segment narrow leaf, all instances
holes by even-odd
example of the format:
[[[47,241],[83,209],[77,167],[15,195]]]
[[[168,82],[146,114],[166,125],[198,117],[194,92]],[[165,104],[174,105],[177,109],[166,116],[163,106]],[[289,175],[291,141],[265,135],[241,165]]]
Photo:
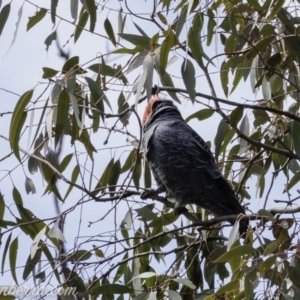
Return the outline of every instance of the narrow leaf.
[[[4,273],[4,269],[6,258],[7,252],[9,248],[12,235],[12,232],[11,232],[8,237],[6,241],[2,256],[1,269],[2,277]]]
[[[76,22],[78,11],[78,0],[71,0],[70,3],[70,7],[71,15],[74,20],[74,24]]]
[[[11,5],[9,2],[8,4],[4,6],[0,13],[0,37],[1,35],[7,20],[10,12]]]
[[[32,260],[35,255],[39,245],[39,243],[42,237],[45,235],[47,227],[45,227],[47,226],[43,227],[40,231],[35,237],[32,243],[30,251],[31,257]]]
[[[214,110],[210,109],[203,109],[191,115],[184,120],[187,122],[188,122],[193,119],[195,118],[199,120],[200,121],[204,120],[211,117],[214,113]]]
[[[58,1],[59,0],[51,0],[51,19],[53,24],[55,24],[56,12]]]
[[[18,248],[18,237],[16,237],[12,242],[10,245],[9,252],[9,259],[11,272],[13,280],[15,281],[18,286],[18,283],[16,273],[16,263]]]
[[[196,287],[189,279],[177,278],[173,278],[172,280],[176,282],[184,285],[190,288],[191,289],[196,289]]]
[[[78,178],[78,174],[79,176],[80,170],[79,165],[76,165],[73,170],[71,178],[71,182],[73,183],[77,183],[76,182]],[[73,189],[73,185],[69,185],[69,187],[63,199],[65,201],[72,190]]]
[[[115,47],[116,47],[116,42],[115,35],[113,29],[113,28],[110,21],[106,18],[104,22],[104,27],[108,36]]]
[[[66,123],[68,120],[68,116],[69,106],[70,102],[68,93],[65,89],[60,93],[59,97],[57,109],[57,116],[55,122],[55,145],[57,145],[60,139],[65,128]]]
[[[119,33],[119,36],[124,39],[137,46],[140,46],[144,48],[145,49],[150,50],[150,38],[146,36],[142,36],[130,34]]]
[[[66,242],[66,240],[61,230],[57,227],[53,227],[52,230],[51,228],[48,234],[49,237],[58,239],[62,241],[62,242]]]
[[[251,254],[255,252],[255,250],[252,246],[246,245],[242,245],[244,246],[239,246],[231,249],[226,253],[222,255],[212,263],[221,263],[226,262],[239,258],[243,255]]]
[[[18,147],[19,143],[19,136],[26,119],[27,114],[24,111],[27,105],[31,99],[33,94],[33,90],[32,90],[25,92],[20,98],[15,106],[11,120],[9,134],[9,138],[11,147],[16,157],[20,160],[19,149]]]
[[[55,39],[56,41],[56,31],[53,32],[45,39],[44,43],[46,46],[46,51],[48,51],[49,47],[52,43]]]
[[[168,56],[171,48],[175,46],[176,44],[176,37],[173,31],[174,30],[169,29],[167,33],[167,35],[161,46],[160,53],[159,69],[160,71],[161,77],[164,73],[167,65],[168,60]]]
[[[292,126],[292,135],[293,143],[295,152],[299,157],[300,155],[300,123],[298,121],[294,120]]]
[[[28,31],[39,22],[44,18],[47,12],[47,9],[43,8],[41,8],[34,16],[30,17],[29,16],[29,20],[27,24],[27,31]]]
[[[42,78],[45,79],[51,78],[55,76],[59,71],[49,68],[45,67],[43,68],[41,69],[43,69],[43,73]]]
[[[74,37],[74,44],[78,40],[82,32],[85,27],[89,17],[89,15],[84,9],[80,15],[78,23],[75,30]]]
[[[88,8],[88,12],[90,16],[90,31],[93,32],[94,32],[95,26],[96,24],[97,14],[96,12],[97,8],[95,4],[95,0],[85,0],[86,4]]]
[[[184,83],[187,90],[189,94],[191,101],[194,103],[196,95],[195,88],[196,81],[195,76],[195,70],[193,65],[191,61],[189,60],[185,60],[187,61],[183,61],[181,68],[181,72]]]
[[[27,177],[26,176],[25,185],[25,189],[27,194],[29,194],[31,192],[33,194],[37,193],[36,192],[36,189],[34,184],[32,180],[33,179],[31,179]]]

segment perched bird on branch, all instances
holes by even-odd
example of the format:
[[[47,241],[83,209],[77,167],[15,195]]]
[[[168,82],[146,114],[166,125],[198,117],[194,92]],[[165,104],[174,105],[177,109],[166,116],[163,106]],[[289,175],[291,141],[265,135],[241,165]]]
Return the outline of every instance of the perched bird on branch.
[[[142,143],[147,161],[152,171],[158,186],[158,192],[167,192],[167,195],[176,199],[175,209],[179,212],[181,207],[187,204],[195,204],[209,210],[218,216],[223,216],[235,214],[246,214],[243,208],[240,204],[234,192],[217,167],[211,152],[202,138],[185,122],[176,106],[169,100],[162,100],[157,96],[153,96],[146,107],[142,121],[143,125],[143,138]],[[241,220],[239,230],[241,236],[245,236],[249,224],[248,220]]]

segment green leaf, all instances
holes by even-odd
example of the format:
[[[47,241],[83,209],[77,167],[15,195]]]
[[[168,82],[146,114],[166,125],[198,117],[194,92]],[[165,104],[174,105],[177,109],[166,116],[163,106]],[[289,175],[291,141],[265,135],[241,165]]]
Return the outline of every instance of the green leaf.
[[[168,22],[165,16],[159,12],[158,11],[157,15],[161,22],[165,25],[169,24],[168,23]]]
[[[111,52],[113,54],[134,54],[142,52],[144,50],[143,47],[139,46],[135,46],[133,49],[125,48],[123,48],[117,49]]]
[[[78,40],[82,32],[85,27],[89,17],[89,14],[84,10],[83,9],[80,15],[79,20],[74,33],[74,44]]]
[[[105,284],[103,285],[102,285],[93,289],[88,290],[78,295],[79,297],[83,297],[87,296],[91,294],[102,295],[107,295],[124,294],[131,293],[132,291],[132,289],[130,289],[127,287],[123,285],[117,284]]]
[[[43,73],[42,78],[45,79],[51,78],[55,76],[59,71],[49,68],[45,67],[43,68],[41,69],[43,69]]]
[[[119,158],[114,164],[111,169],[110,171],[109,180],[109,191],[114,192],[116,189],[115,185],[117,184],[120,174],[121,167]],[[115,193],[110,193],[111,196],[115,195],[113,194]]]
[[[184,25],[185,25],[185,23],[187,15],[187,7],[185,4],[182,9],[175,28],[176,30],[176,35],[177,39],[179,37]]]
[[[163,85],[163,86],[170,87],[174,87],[174,84],[172,80],[170,75],[166,72],[165,72],[163,76],[160,76],[160,79]],[[175,92],[167,91],[168,93],[176,102],[181,103]]]
[[[141,158],[139,157],[135,163],[135,166],[134,167],[132,176],[134,184],[135,185],[138,190],[139,188],[139,182],[141,177],[142,169],[141,162]]]
[[[150,204],[140,208],[134,210],[138,213],[139,217],[140,216],[146,221],[151,221],[157,218],[157,214],[156,214],[152,211],[154,207],[154,204]]]
[[[112,158],[103,172],[101,177],[96,186],[93,192],[94,195],[97,195],[100,191],[100,189],[106,187],[109,182],[110,174],[111,169],[114,164],[114,158]]]
[[[214,113],[215,111],[211,109],[203,109],[191,115],[185,119],[185,122],[189,122],[191,120],[195,118],[199,120],[200,121],[210,118]]]
[[[12,235],[12,232],[11,232],[8,237],[6,241],[2,256],[1,269],[2,277],[4,273],[4,269],[6,258],[7,252],[9,248]]]
[[[270,46],[274,40],[274,36],[268,36],[264,38],[263,38],[257,43],[254,46],[246,55],[247,59],[252,60],[256,57],[258,52],[261,52],[266,50],[266,48]]]
[[[122,113],[123,112],[129,108],[129,105],[123,93],[124,92],[121,92],[118,98],[118,113]],[[120,118],[120,122],[121,121],[123,125],[127,125],[130,114],[130,112],[128,112]]]
[[[120,173],[123,173],[129,170],[133,165],[134,160],[134,156],[136,152],[136,151],[134,148],[129,154],[125,162],[120,171]]]
[[[14,186],[12,194],[13,194],[13,198],[15,203],[18,205],[23,205],[23,203],[21,195],[17,188]]]
[[[150,38],[146,36],[142,36],[130,34],[119,33],[118,35],[125,40],[137,46],[140,46],[144,48],[145,49],[150,50]]]
[[[263,274],[270,270],[272,266],[273,266],[276,261],[277,257],[277,255],[273,255],[273,256],[267,258],[261,265],[260,269],[260,273]]]
[[[3,220],[4,218],[5,206],[5,202],[2,194],[0,192],[0,220]],[[0,229],[0,235],[1,233],[1,227]]]
[[[196,287],[190,280],[181,278],[173,278],[172,281],[174,281],[178,283],[182,284],[190,288],[191,289],[196,289]]]
[[[144,184],[145,188],[150,188],[152,184],[152,180],[151,173],[149,165],[145,159],[144,162]]]
[[[120,279],[120,278],[125,272],[127,268],[127,264],[125,263],[121,264],[120,264],[119,268],[118,268],[115,276],[113,281],[114,283]],[[128,252],[126,252],[126,253],[122,259],[123,262],[125,260],[128,259]]]
[[[169,290],[167,291],[168,295],[169,298],[167,299],[174,300],[180,300],[182,299],[179,293],[173,290]]]
[[[103,63],[98,63],[90,66],[87,68],[96,73],[107,76],[114,77],[122,81],[125,85],[128,84],[128,80],[127,79],[122,72],[118,65],[117,68],[113,68]]]
[[[47,12],[47,9],[43,8],[41,8],[33,17],[29,17],[29,20],[27,24],[27,31],[28,31],[39,22],[44,18]]]
[[[10,12],[11,5],[9,2],[8,4],[4,6],[0,13],[0,37],[1,35],[7,20]]]
[[[187,90],[191,99],[192,103],[194,103],[196,95],[195,88],[196,83],[195,74],[195,70],[193,64],[190,60],[184,60],[181,67],[181,72],[184,83]]]
[[[297,173],[292,177],[287,186],[287,190],[289,190],[293,187],[299,182],[300,178],[300,172]]]
[[[149,227],[156,227],[160,228],[160,227],[169,225],[173,223],[177,220],[179,216],[173,211],[172,212],[163,214],[159,217],[158,217],[152,221],[149,225]]]
[[[18,237],[16,237],[12,242],[10,245],[9,250],[9,258],[11,274],[13,279],[16,283],[18,286],[18,283],[16,273],[16,263],[18,248]]]
[[[193,28],[190,28],[188,36],[188,45],[191,50],[193,57],[196,61],[202,70],[205,70],[205,67],[202,58],[203,57],[201,53],[200,49],[202,49],[201,44],[200,37],[199,33],[193,30]]]
[[[227,135],[230,130],[230,126],[222,119],[219,124],[217,134],[215,138],[215,155],[216,161],[220,153],[222,144],[224,140],[224,139]]]
[[[46,45],[46,51],[48,51],[49,47],[52,43],[55,39],[56,41],[56,31],[53,32],[46,38],[44,42]]]
[[[72,57],[66,61],[62,68],[62,73],[64,74],[71,70],[73,67],[79,64],[79,56],[76,56]]]
[[[108,36],[115,47],[116,47],[116,42],[115,35],[113,29],[113,28],[110,21],[106,18],[104,22],[104,27]]]
[[[22,278],[24,279],[22,280],[26,280],[30,274],[31,273],[35,273],[32,271],[34,271],[36,264],[40,261],[41,257],[42,250],[41,249],[37,249],[35,256],[32,258],[31,259],[31,255],[29,255],[25,265]]]
[[[171,48],[175,46],[176,44],[176,37],[174,33],[170,28],[166,34],[166,37],[161,46],[160,53],[160,57],[159,68],[161,76],[164,75],[165,71],[168,61],[168,56]]]
[[[74,258],[75,262],[88,260],[92,255],[90,251],[82,250],[77,250],[74,254]]]
[[[253,6],[253,7],[259,11],[263,10],[262,9],[261,5],[259,4],[258,0],[247,0],[249,4]]]
[[[33,90],[32,90],[25,92],[19,99],[14,109],[11,120],[9,134],[9,138],[11,147],[15,155],[18,159],[20,161],[19,149],[19,145],[20,133],[25,122],[27,114],[24,111],[27,105],[31,99],[33,94]]]
[[[95,27],[96,23],[97,15],[97,11],[96,13],[97,8],[95,4],[95,0],[85,0],[86,4],[88,8],[88,12],[90,16],[90,31],[93,32],[94,32]]]
[[[208,22],[207,31],[207,46],[211,46],[210,45],[212,41],[213,35],[215,34],[215,30],[216,22],[214,19],[214,17],[210,17]]]
[[[25,185],[25,189],[27,194],[29,194],[31,192],[33,194],[37,193],[36,192],[36,189],[34,184],[32,180],[33,179],[31,179],[27,177],[26,176]]]
[[[294,148],[296,154],[300,157],[300,123],[295,120],[294,119],[292,126],[292,136]]]
[[[266,256],[270,254],[278,251],[279,244],[277,240],[273,241],[270,243],[265,247],[263,255]]]
[[[57,6],[58,2],[58,0],[51,0],[51,20],[54,25],[55,25],[56,11]]]
[[[73,153],[69,153],[71,154],[66,155],[63,159],[59,166],[59,168],[60,172],[64,172],[65,170],[69,164],[74,154]]]
[[[241,107],[236,107],[232,112],[230,115],[230,123],[233,128],[236,128],[238,123],[241,119],[243,115],[243,108]]]
[[[298,268],[291,266],[289,266],[287,267],[288,271],[289,277],[292,282],[296,287],[300,289],[300,270]]]
[[[107,105],[108,105],[110,109],[112,109],[110,103],[105,94],[99,85],[92,79],[88,77],[85,77],[86,82],[87,81],[93,100],[98,108],[99,103],[104,100]]]
[[[76,165],[73,170],[71,178],[71,182],[73,183],[77,183],[76,182],[78,178],[79,172],[80,174],[80,169],[79,165]],[[73,189],[73,185],[69,185],[69,187],[63,199],[63,201],[65,201],[72,190]]]
[[[285,4],[285,0],[277,0],[274,6],[273,7],[271,12],[269,16],[268,15],[268,20],[271,21],[272,21],[274,17],[278,14],[284,4]]]
[[[226,262],[239,258],[244,255],[251,254],[252,254],[256,251],[255,250],[252,246],[247,245],[244,245],[240,246],[232,248],[226,253],[221,256],[212,263],[221,263]]]
[[[74,20],[74,24],[77,18],[78,8],[78,0],[71,0],[70,3],[70,7],[71,15]]]
[[[70,102],[69,96],[67,90],[63,89],[59,96],[57,108],[57,116],[55,122],[55,145],[57,146],[58,143],[64,131],[66,123],[68,122],[68,114]]]
[[[261,215],[270,219],[270,220],[274,220],[274,218],[273,214],[268,211],[264,209],[260,209],[257,213]]]
[[[214,295],[216,296],[231,292],[238,289],[239,287],[239,280],[233,280],[229,282],[217,290],[217,291]]]
[[[229,60],[225,63],[224,61],[221,67],[221,71],[220,74],[222,87],[225,95],[228,96],[228,80],[229,68],[231,67],[232,61],[233,60]]]

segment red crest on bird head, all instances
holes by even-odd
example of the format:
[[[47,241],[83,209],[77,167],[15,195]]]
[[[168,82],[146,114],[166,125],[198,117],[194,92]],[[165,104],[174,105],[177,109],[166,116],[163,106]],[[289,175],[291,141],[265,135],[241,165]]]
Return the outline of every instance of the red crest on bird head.
[[[147,105],[144,112],[142,120],[142,126],[144,126],[147,122],[152,114],[152,110],[153,104],[157,101],[162,99],[157,95],[153,95]]]

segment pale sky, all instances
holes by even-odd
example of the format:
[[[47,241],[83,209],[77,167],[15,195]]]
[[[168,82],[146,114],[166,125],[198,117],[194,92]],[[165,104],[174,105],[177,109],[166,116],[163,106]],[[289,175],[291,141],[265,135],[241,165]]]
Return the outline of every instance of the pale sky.
[[[46,53],[44,41],[54,28],[48,15],[42,21],[26,33],[26,25],[29,17],[35,14],[37,8],[25,2],[23,13],[16,40],[11,50],[7,53],[13,37],[18,11],[22,1],[12,1],[12,7],[9,19],[0,38],[0,100],[1,106],[0,113],[12,112],[19,97],[12,93],[21,94],[42,82],[47,84],[47,80],[42,80],[42,67],[49,67],[60,70],[64,62],[62,58],[58,58],[56,45],[52,44]],[[32,175],[28,172],[27,160],[24,165],[24,170],[27,176],[33,180],[37,190],[36,194],[25,195],[25,174],[13,155],[11,157],[0,162],[0,189],[7,204],[13,203],[11,191],[14,184],[22,195],[25,207],[33,211],[39,217],[51,217],[55,215],[52,196],[41,196],[46,186],[39,173]],[[113,205],[109,203],[100,203],[88,202],[82,209],[79,207],[66,218],[65,236],[67,240],[67,249],[71,249],[78,243],[74,238],[79,234],[84,240],[86,236],[94,236],[114,229],[114,217],[113,213],[101,221],[88,228],[88,223],[100,219]],[[114,50],[112,44],[108,43],[103,44],[103,40],[84,31],[79,41],[75,45],[71,36],[74,30],[73,25],[57,19],[59,41],[62,46],[69,40],[65,48],[70,53],[70,57],[79,55],[81,64],[89,65],[98,62],[98,59],[87,64],[98,55]],[[108,132],[99,132],[91,138],[98,151],[95,155],[94,175],[100,177],[113,152],[106,149],[120,144],[128,147],[117,151],[116,159],[122,155],[123,163],[128,153],[123,150],[132,150],[132,146],[126,142],[126,137],[122,135],[112,134],[108,145],[102,146]],[[221,119],[216,113],[214,117],[204,122],[193,121],[189,124],[206,140],[213,140]],[[17,266],[23,266],[30,252],[31,240],[22,233],[19,236],[19,248]],[[249,84],[244,84],[233,93],[229,99],[235,101],[240,101],[244,98],[255,100],[251,90]],[[117,33],[118,28],[116,22],[117,11],[98,12],[98,23],[96,32],[106,34],[99,29],[108,15]],[[251,208],[255,213],[263,204],[265,199],[258,199],[255,195],[255,184],[258,179],[254,178],[251,188]],[[10,114],[5,114],[0,117],[1,134],[8,137]],[[63,210],[77,202],[83,194],[73,189],[72,194],[61,208]],[[180,109],[185,117],[205,107],[193,107],[190,103],[184,102]],[[59,1],[58,13],[71,20],[69,9],[69,1]],[[197,80],[196,91],[211,94],[205,79],[202,75]],[[286,199],[286,195],[282,195],[282,185],[275,185],[269,199],[279,198]],[[212,77],[219,97],[224,97],[217,71]],[[127,204],[118,205],[117,219],[120,224],[128,208]],[[10,147],[8,143],[1,140],[0,159],[10,152]],[[143,30],[151,37],[158,30],[140,21],[139,26],[143,26]],[[0,277],[0,284],[12,284],[10,270]],[[177,74],[183,59],[177,53],[180,59],[167,70]],[[63,157],[75,150],[69,146],[69,136],[65,140]],[[139,9],[147,13],[152,9],[151,3],[143,2]],[[107,93],[113,107],[116,107],[117,99],[116,93]],[[123,1],[109,1],[108,6],[118,10]],[[128,17],[125,32],[136,31]],[[124,59],[110,55],[109,59],[114,63],[124,63]],[[134,131],[138,126],[133,117],[128,129]],[[28,135],[19,142],[23,148],[27,149]],[[73,159],[73,167],[69,167],[66,176],[70,179],[75,160]],[[19,282],[22,282],[22,269],[17,271]],[[132,82],[138,73],[134,72],[128,76]],[[12,170],[16,168],[11,174],[3,179],[8,170]],[[40,93],[46,86],[42,84],[37,89]],[[39,120],[38,111],[34,117],[35,123]],[[139,109],[139,115],[143,113],[144,103]],[[270,182],[266,179],[266,191],[268,190]],[[91,121],[86,117],[86,126],[90,125]],[[82,249],[89,249],[90,245],[82,245]],[[7,235],[2,240],[2,251]],[[3,0],[2,7],[10,1]],[[8,212],[6,212],[7,219],[12,219]],[[128,102],[134,103],[134,95]],[[45,101],[48,96],[48,91],[43,98]],[[9,270],[8,262],[4,270]],[[81,163],[86,159],[83,154]],[[15,212],[16,210],[12,204],[11,209]],[[17,235],[17,231],[13,235],[14,239]],[[65,189],[65,184],[59,184]],[[270,202],[266,207],[272,207]],[[249,113],[250,121],[253,117]],[[28,114],[27,126],[30,118]],[[209,51],[214,51],[212,46]],[[126,61],[130,56],[125,56]],[[153,203],[149,199],[148,204]],[[247,199],[244,203],[250,203]],[[44,6],[48,8],[49,3]],[[208,55],[212,57],[215,53]],[[35,97],[40,94],[36,92]],[[132,207],[137,208],[137,204]],[[130,87],[124,89],[130,90]]]

